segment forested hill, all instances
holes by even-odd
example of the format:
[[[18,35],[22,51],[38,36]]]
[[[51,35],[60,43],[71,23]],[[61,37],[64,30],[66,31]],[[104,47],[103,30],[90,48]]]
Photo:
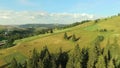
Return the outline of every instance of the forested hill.
[[[52,28],[59,27],[63,27],[67,25],[65,24],[27,24],[23,25],[19,25],[19,27],[24,28],[36,28],[40,27],[41,28]]]
[[[41,34],[41,30],[40,33],[28,36],[28,34],[27,32],[26,35],[28,37],[24,37],[25,35],[22,36],[23,38],[22,39],[18,39],[14,41],[15,45],[9,48],[1,49],[0,52],[0,65],[1,67],[6,65],[6,67],[15,68],[120,68],[120,16],[118,15],[115,16],[109,17],[108,18],[100,19],[95,20],[87,21],[87,23],[80,24],[78,23],[74,24],[77,26],[71,25],[66,27],[66,29],[60,29],[62,30],[56,29],[52,29],[42,31],[42,32],[46,32]],[[18,34],[16,35],[20,36],[23,34],[18,35]],[[24,31],[20,32],[21,33]]]

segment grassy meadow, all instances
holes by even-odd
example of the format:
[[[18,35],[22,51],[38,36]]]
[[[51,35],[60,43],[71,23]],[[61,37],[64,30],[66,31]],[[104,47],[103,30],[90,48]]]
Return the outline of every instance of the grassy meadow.
[[[80,48],[89,47],[91,47],[91,44],[95,39],[98,35],[103,35],[105,38],[103,42],[101,44],[101,48],[104,48],[106,45],[109,38],[111,44],[112,43],[114,42],[114,38],[117,37],[118,43],[119,45],[120,43],[120,16],[113,16],[115,17],[111,17],[104,19],[98,19],[100,20],[96,23],[95,21],[91,21],[87,23],[82,24],[77,26],[68,28],[66,29],[58,30],[54,30],[54,33],[50,34],[51,33],[40,35],[39,35],[31,37],[18,40],[17,40],[14,42],[16,45],[12,47],[4,49],[1,49],[0,52],[0,66],[10,62],[13,57],[15,57],[19,62],[23,62],[24,60],[29,58],[30,57],[31,57],[32,52],[35,47],[39,52],[44,46],[47,46],[50,52],[53,53],[57,53],[59,50],[59,48],[62,48],[64,52],[65,51],[72,50],[76,44],[79,44]],[[80,39],[78,41],[74,42],[70,39],[71,40],[65,40],[63,37],[65,32],[70,36],[74,34],[77,36],[75,37],[80,37]],[[101,29],[105,29],[108,31],[104,32],[100,32]],[[1,30],[1,26],[0,28]]]

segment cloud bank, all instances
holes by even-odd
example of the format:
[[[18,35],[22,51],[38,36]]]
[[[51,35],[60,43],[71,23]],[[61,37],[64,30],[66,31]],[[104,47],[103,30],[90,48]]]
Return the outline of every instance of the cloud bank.
[[[26,24],[30,24],[28,23],[32,24],[36,24],[34,23],[40,24],[44,23],[45,24],[57,23],[62,24],[68,24],[81,21],[84,20],[90,20],[98,18],[95,16],[95,15],[83,13],[79,14],[81,13],[52,13],[37,11],[38,12],[26,11],[17,12],[13,11],[0,11],[0,24],[5,25],[15,25]]]

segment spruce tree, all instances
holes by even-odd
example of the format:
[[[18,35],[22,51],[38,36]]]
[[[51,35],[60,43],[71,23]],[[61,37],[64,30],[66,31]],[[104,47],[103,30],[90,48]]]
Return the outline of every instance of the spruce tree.
[[[89,51],[89,59],[87,64],[87,68],[95,68],[95,65],[97,61],[98,57],[98,55],[94,46],[90,48]]]
[[[53,33],[53,29],[50,29],[50,33]]]
[[[37,64],[38,64],[38,68],[45,68],[43,67],[44,65],[43,63],[40,58],[39,61]]]
[[[77,44],[74,49],[72,53],[70,54],[68,63],[67,64],[67,68],[82,68],[81,63],[81,62],[80,49],[78,44]]]
[[[106,68],[105,63],[105,61],[103,55],[102,55],[98,57],[98,60],[96,64],[96,68]]]
[[[22,64],[20,63],[18,63],[18,68],[23,68]],[[16,68],[17,68],[17,67],[16,66]]]
[[[64,39],[66,39],[67,41],[68,37],[66,31],[64,34]]]
[[[38,53],[36,49],[35,50],[34,48],[33,53],[31,60],[31,67],[33,68],[37,68],[38,66],[37,61],[38,63],[39,58]]]
[[[10,68],[18,68],[18,64],[16,59],[14,57],[12,61],[11,60],[11,64]]]
[[[114,64],[112,59],[111,59],[108,64],[108,68],[115,68]]]
[[[25,61],[23,67],[23,68],[27,68],[27,61]]]
[[[61,48],[60,49],[60,53],[59,51],[58,57],[56,61],[57,65],[57,67],[61,66],[62,68],[66,68],[66,67],[68,60],[68,52],[63,52]]]
[[[72,41],[76,42],[74,41],[76,41],[76,37],[74,33],[73,35],[72,37]]]
[[[87,64],[89,56],[88,55],[88,49],[83,48],[81,52],[81,64],[82,68],[87,68]]]
[[[50,57],[48,52],[46,52],[44,59],[43,57],[43,62],[44,66],[42,67],[47,68],[52,68],[51,57]]]

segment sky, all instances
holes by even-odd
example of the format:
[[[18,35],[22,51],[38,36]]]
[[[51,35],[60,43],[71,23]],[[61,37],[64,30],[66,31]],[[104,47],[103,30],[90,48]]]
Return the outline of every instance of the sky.
[[[120,9],[120,0],[0,0],[0,24],[6,25],[11,24],[20,24],[37,23],[52,23],[67,24],[88,19],[94,19],[102,17],[111,16],[119,13]]]

